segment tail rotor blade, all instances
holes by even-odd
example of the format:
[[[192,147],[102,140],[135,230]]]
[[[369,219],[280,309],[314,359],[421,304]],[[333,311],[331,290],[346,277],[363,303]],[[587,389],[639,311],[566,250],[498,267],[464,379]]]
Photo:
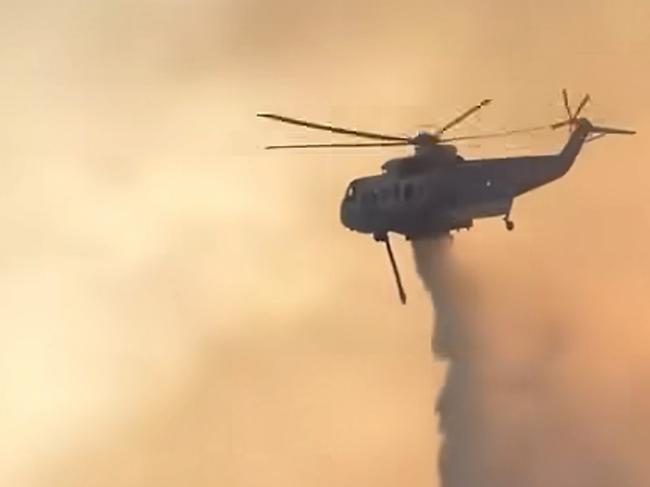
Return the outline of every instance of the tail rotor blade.
[[[568,119],[570,120],[574,118],[574,117],[571,111],[568,96],[567,90],[563,88],[562,93],[562,95],[565,109],[566,109],[568,115]]]
[[[571,125],[573,122],[574,121],[570,119],[564,121],[555,123],[550,126],[552,129],[556,129],[560,128],[564,126]]]
[[[577,119],[581,112],[590,100],[590,96],[588,93],[582,100],[579,105],[575,113],[572,118]]]

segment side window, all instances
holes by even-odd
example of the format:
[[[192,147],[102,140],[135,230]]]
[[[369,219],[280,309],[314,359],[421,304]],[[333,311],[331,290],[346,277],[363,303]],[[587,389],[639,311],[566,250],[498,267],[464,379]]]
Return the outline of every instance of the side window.
[[[414,192],[412,183],[406,183],[404,187],[404,199],[407,201],[411,200]]]

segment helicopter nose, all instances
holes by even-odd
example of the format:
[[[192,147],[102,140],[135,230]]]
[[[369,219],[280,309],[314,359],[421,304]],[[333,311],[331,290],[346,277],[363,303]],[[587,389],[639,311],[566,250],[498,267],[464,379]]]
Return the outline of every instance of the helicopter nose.
[[[347,201],[343,201],[341,205],[340,211],[340,215],[341,223],[347,228],[351,230],[355,230],[354,221],[355,220],[354,213],[354,209],[351,204]]]

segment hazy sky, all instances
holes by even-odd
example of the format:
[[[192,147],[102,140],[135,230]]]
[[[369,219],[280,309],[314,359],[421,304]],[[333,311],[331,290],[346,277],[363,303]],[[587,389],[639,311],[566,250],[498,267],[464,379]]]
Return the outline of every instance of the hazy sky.
[[[591,424],[603,425],[592,442],[622,453],[613,471],[629,473],[629,484],[649,476],[640,454],[647,446],[650,384],[648,347],[650,215],[648,82],[650,78],[650,7],[645,1],[554,1],[360,2],[335,0],[327,3],[187,0],[17,2],[6,0],[0,10],[0,96],[4,123],[0,132],[0,267],[0,484],[17,486],[134,485],[436,485],[435,461],[438,445],[433,406],[444,367],[430,358],[431,312],[405,242],[395,242],[411,303],[399,306],[382,247],[346,230],[338,222],[338,204],[349,179],[377,171],[380,163],[403,150],[266,153],[260,147],[272,142],[327,141],[330,137],[255,119],[254,112],[266,110],[386,132],[411,133],[423,124],[443,124],[460,110],[488,96],[496,102],[457,133],[539,124],[562,117],[559,90],[568,87],[575,100],[588,90],[594,100],[587,113],[596,121],[639,130],[637,138],[610,137],[588,146],[566,178],[515,202],[516,232],[505,232],[501,220],[482,222],[456,239],[455,254],[483,297],[481,312],[499,325],[505,374],[514,374],[548,332],[546,316],[556,317],[566,352],[556,367],[571,393],[567,404],[592,404]],[[470,156],[556,150],[566,135],[561,133],[460,148]]]

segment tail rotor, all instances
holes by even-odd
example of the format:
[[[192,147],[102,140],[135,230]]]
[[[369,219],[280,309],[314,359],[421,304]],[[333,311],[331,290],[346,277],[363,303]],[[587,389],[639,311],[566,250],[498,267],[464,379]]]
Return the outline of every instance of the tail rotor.
[[[601,138],[609,134],[632,135],[637,132],[630,130],[599,126],[594,126],[587,120],[583,118],[581,120],[580,115],[585,107],[592,100],[588,93],[582,98],[574,113],[571,109],[567,90],[563,88],[562,92],[563,104],[569,118],[551,125],[551,129],[557,129],[565,126],[569,126],[569,131],[572,132],[583,123],[588,124],[591,137],[586,141],[589,142]]]
[[[572,112],[569,101],[567,89],[563,89],[562,94],[564,106],[568,116],[568,118],[560,122],[555,123],[551,125],[551,129],[556,129],[560,128],[564,126],[568,126],[571,133],[574,130],[578,123],[579,117],[582,111],[590,101],[591,99],[589,94],[586,94],[580,102],[575,112]]]

